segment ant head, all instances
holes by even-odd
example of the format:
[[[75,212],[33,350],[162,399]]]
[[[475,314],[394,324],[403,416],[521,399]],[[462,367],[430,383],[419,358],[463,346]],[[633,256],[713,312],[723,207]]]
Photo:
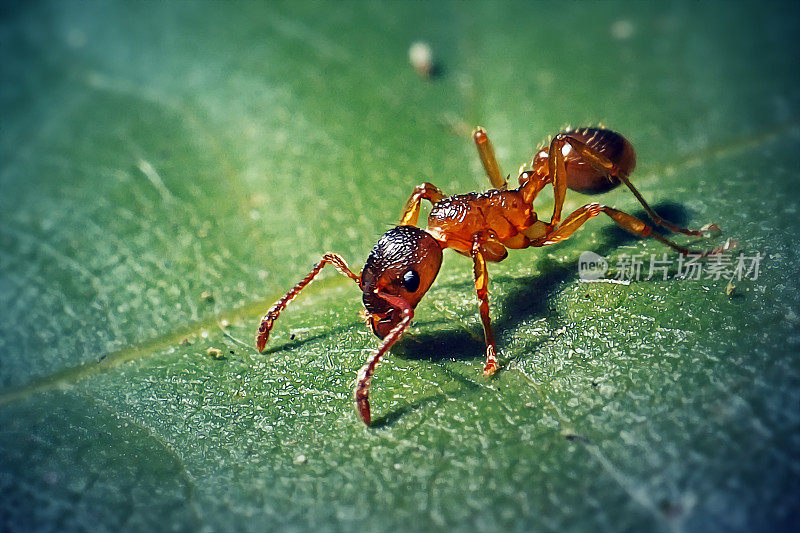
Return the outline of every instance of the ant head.
[[[437,241],[427,232],[414,226],[397,226],[384,234],[372,249],[361,273],[361,288],[363,292],[363,304],[369,316],[369,323],[376,335],[383,339],[402,318],[402,310],[378,294],[380,292],[400,299],[414,309],[433,282],[440,268],[442,259],[442,251]]]

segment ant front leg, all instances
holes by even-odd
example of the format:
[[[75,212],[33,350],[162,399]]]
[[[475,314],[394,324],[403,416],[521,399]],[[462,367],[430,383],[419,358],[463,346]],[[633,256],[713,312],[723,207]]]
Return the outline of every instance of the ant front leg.
[[[426,182],[417,186],[410,197],[405,206],[401,216],[400,225],[406,225],[417,226],[421,203],[424,198],[434,204],[446,197],[439,188],[430,183]]]
[[[387,334],[378,350],[372,355],[359,371],[356,380],[354,391],[355,408],[361,419],[366,425],[370,425],[371,419],[371,413],[369,401],[369,389],[375,369],[383,356],[402,335],[408,327],[413,317],[413,308],[404,300],[396,296],[381,292],[375,292],[378,296],[400,311],[401,321]]]
[[[483,326],[486,346],[486,363],[483,371],[485,376],[490,376],[498,370],[498,363],[496,355],[496,344],[490,320],[488,294],[488,272],[485,259],[481,249],[482,245],[485,241],[481,234],[476,234],[473,238],[471,253],[473,261],[474,282],[477,296],[479,300],[479,310]]]
[[[473,133],[473,137],[478,153],[487,176],[492,186],[496,189],[506,189],[507,185],[507,181],[503,176],[496,158],[492,144],[489,139],[485,129],[479,126]]]
[[[263,352],[268,340],[274,322],[286,307],[299,293],[303,289],[313,281],[326,264],[333,264],[340,273],[347,276],[360,285],[360,276],[352,272],[345,261],[340,255],[328,252],[324,255],[322,259],[318,262],[307,276],[296,285],[273,305],[262,318],[256,338],[257,347],[259,352]]]
[[[583,205],[567,217],[558,227],[553,229],[539,239],[532,242],[531,246],[542,246],[554,244],[566,239],[587,221],[601,213],[605,213],[624,229],[640,237],[652,237],[665,244],[683,255],[697,255],[702,257],[727,251],[732,244],[729,242],[717,248],[698,251],[689,249],[679,245],[657,233],[653,233],[653,229],[647,224],[635,217],[619,210],[596,203]]]

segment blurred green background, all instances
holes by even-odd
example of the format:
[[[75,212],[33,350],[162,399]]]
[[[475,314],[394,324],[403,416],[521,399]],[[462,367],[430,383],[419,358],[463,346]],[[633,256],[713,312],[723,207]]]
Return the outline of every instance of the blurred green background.
[[[800,123],[799,47],[800,9],[796,3],[267,3],[121,3],[3,2],[0,19],[0,530],[345,531],[788,531],[800,523],[800,310],[797,224]],[[477,123],[488,128],[504,171],[513,173],[547,137],[565,127],[601,123],[626,135],[637,148],[639,164],[632,180],[655,207],[690,227],[717,222],[746,255],[763,254],[759,278],[740,282],[729,296],[726,280],[639,280],[627,285],[579,282],[576,263],[582,250],[596,251],[613,264],[626,254],[663,254],[661,243],[630,238],[605,218],[595,219],[564,244],[512,253],[506,262],[490,266],[492,309],[504,369],[492,379],[482,378],[483,343],[468,259],[447,252],[440,277],[419,308],[413,328],[379,368],[371,390],[375,427],[364,428],[350,405],[354,374],[378,343],[359,318],[360,293],[350,281],[327,271],[278,321],[265,355],[251,347],[260,314],[330,249],[359,269],[375,240],[394,223],[414,185],[429,180],[451,194],[488,188],[468,134]],[[408,48],[417,39],[429,42],[440,66],[435,78],[420,78],[408,63]],[[619,189],[601,197],[603,202],[642,215],[632,194]],[[598,197],[569,194],[566,212]],[[545,219],[553,205],[549,191],[536,204]]]

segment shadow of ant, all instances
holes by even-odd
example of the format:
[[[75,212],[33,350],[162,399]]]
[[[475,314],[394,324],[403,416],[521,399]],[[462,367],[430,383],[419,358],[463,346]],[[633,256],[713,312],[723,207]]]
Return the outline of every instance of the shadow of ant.
[[[405,414],[429,404],[435,404],[446,400],[450,397],[442,392],[428,397],[419,398],[413,402],[409,402],[373,420],[370,426],[377,427],[382,427],[389,426]],[[442,365],[441,369],[448,377],[457,382],[462,390],[478,391],[484,387],[480,384],[456,372],[452,372],[446,365]]]
[[[347,324],[340,324],[336,326],[327,328],[320,333],[306,336],[298,337],[294,334],[291,334],[290,338],[285,342],[281,344],[277,344],[263,351],[260,355],[265,356],[275,357],[281,352],[293,352],[306,344],[314,342],[319,340],[332,338],[359,326],[359,322],[354,321]]]
[[[498,331],[514,329],[526,320],[537,317],[547,317],[548,313],[555,314],[550,304],[553,298],[563,284],[578,279],[578,259],[567,263],[543,257],[539,259],[540,274],[515,278],[498,278],[498,281],[513,280],[521,287],[503,300],[504,313],[496,322]],[[622,246],[645,240],[626,231],[614,223],[600,231],[599,246],[592,251],[603,257],[607,257]],[[674,202],[664,202],[653,207],[662,217],[682,226],[688,217],[684,207]],[[632,213],[636,218],[648,222],[655,232],[664,235],[670,234],[669,230],[656,226],[643,209]]]
[[[440,393],[435,395],[421,398],[408,403],[372,420],[370,426],[374,428],[380,428],[389,426],[398,420],[407,413],[417,410],[427,405],[443,401],[447,399],[447,395]]]

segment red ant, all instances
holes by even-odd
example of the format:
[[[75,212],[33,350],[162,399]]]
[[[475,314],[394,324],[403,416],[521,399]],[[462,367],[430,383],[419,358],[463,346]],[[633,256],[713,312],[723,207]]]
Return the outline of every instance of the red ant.
[[[524,164],[519,173],[519,188],[508,190],[485,130],[479,127],[472,135],[493,190],[448,196],[430,182],[417,186],[406,204],[399,225],[384,234],[371,251],[360,275],[354,273],[339,254],[326,253],[307,276],[274,304],[262,318],[256,340],[258,350],[263,352],[276,317],[328,263],[360,285],[368,324],[383,342],[358,373],[354,393],[356,410],[367,426],[371,419],[368,397],[372,375],[381,358],[408,328],[417,305],[433,282],[440,268],[443,249],[450,248],[473,259],[475,285],[486,345],[485,375],[490,377],[498,368],[497,351],[489,314],[487,262],[499,262],[506,258],[507,250],[550,245],[566,239],[590,218],[604,213],[629,232],[642,237],[653,237],[682,254],[708,255],[728,250],[729,242],[719,248],[694,253],[653,231],[651,226],[626,213],[598,203],[585,204],[561,221],[562,211],[567,188],[583,193],[603,193],[625,183],[655,223],[673,232],[696,236],[720,229],[714,224],[698,230],[682,228],[661,218],[647,203],[628,178],[635,166],[635,153],[631,144],[620,134],[603,128],[584,128],[564,131],[553,138],[548,149],[539,149],[527,170]],[[549,222],[540,221],[533,209],[533,201],[542,188],[553,183],[555,205]],[[416,227],[422,199],[433,204],[426,230]]]

